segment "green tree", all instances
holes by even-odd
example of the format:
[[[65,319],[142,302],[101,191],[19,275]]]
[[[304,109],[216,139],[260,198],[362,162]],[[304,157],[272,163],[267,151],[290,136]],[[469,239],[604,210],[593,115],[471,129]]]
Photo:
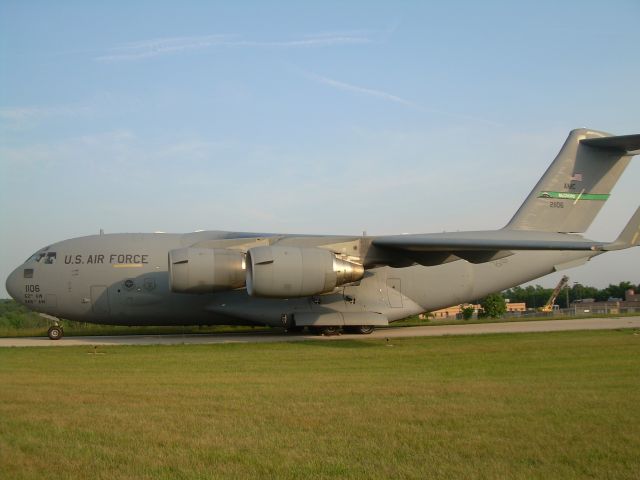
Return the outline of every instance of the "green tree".
[[[542,306],[545,304],[552,293],[553,289],[546,289],[539,285],[532,286],[531,285],[524,287],[518,286],[508,290],[503,293],[503,297],[506,298],[515,303],[520,302],[524,302],[528,308],[534,308]]]
[[[563,308],[567,307],[567,297],[568,295],[569,304],[578,299],[593,298],[597,301],[605,301],[611,298],[620,298],[624,299],[626,290],[630,288],[640,292],[640,286],[637,286],[628,281],[621,281],[616,285],[610,284],[607,288],[601,289],[586,285],[574,282],[571,286],[565,287],[556,300],[556,303]],[[553,289],[545,289],[539,285],[533,286],[530,285],[526,287],[516,286],[503,292],[503,297],[513,302],[525,302],[528,308],[535,308],[544,305],[552,293]]]
[[[485,316],[493,318],[497,318],[502,316],[507,310],[506,303],[502,295],[498,293],[494,293],[487,296],[481,302],[481,306],[484,312]]]
[[[605,301],[609,298],[620,298],[624,300],[625,296],[625,292],[629,289],[635,289],[634,285],[633,285],[628,281],[623,281],[616,285],[610,284],[607,288],[601,291],[602,293],[598,299]]]
[[[468,320],[472,317],[475,310],[473,306],[469,305],[465,306],[461,305],[460,308],[461,313],[464,320]]]

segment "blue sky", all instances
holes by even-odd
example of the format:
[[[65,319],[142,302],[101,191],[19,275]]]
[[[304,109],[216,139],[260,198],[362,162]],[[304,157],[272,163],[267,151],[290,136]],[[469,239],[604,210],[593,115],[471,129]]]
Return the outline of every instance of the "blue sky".
[[[638,1],[588,2],[237,2],[30,2],[6,0],[0,6],[0,212],[2,224],[0,274],[3,278],[32,252],[53,241],[99,232],[146,231],[180,232],[207,229],[343,234],[427,232],[499,228],[507,222],[558,151],[569,130],[583,126],[623,134],[640,133],[640,40],[637,27],[640,10]],[[635,158],[587,235],[600,240],[613,239],[639,204],[640,159]],[[572,280],[602,286],[622,280],[640,281],[640,249],[603,256],[570,273]],[[558,278],[551,275],[540,283],[551,286]]]

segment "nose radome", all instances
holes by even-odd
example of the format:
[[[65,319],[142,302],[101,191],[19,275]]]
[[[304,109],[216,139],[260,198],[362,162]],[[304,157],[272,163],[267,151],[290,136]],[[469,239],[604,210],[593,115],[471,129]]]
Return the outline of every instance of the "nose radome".
[[[15,269],[7,278],[5,286],[8,293],[14,300],[19,301],[19,295],[21,292],[20,286],[20,282],[19,269]]]

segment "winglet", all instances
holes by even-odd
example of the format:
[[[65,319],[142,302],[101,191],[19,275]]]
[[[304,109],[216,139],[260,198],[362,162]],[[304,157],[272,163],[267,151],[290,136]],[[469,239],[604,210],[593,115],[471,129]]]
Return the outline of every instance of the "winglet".
[[[634,214],[616,240],[609,244],[605,245],[604,250],[610,251],[611,250],[618,250],[640,245],[640,207],[638,207]]]

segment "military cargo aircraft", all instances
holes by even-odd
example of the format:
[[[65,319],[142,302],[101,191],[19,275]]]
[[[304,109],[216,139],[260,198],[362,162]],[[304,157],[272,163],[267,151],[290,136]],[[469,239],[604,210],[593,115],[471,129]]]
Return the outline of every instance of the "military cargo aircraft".
[[[640,135],[617,136],[586,129],[573,130],[553,162],[507,225],[501,230],[383,236],[329,236],[206,231],[183,234],[103,234],[66,240],[42,248],[11,273],[6,282],[6,289],[15,300],[47,316],[86,322],[117,325],[199,325],[228,324],[281,326],[290,331],[306,327],[321,333],[335,333],[342,329],[363,334],[413,314],[464,303],[563,269],[578,266],[607,251],[624,249],[640,244],[640,207],[614,242],[591,241],[579,235],[587,230],[631,159],[640,150]],[[49,338],[60,339],[64,333],[57,321],[49,330]]]

